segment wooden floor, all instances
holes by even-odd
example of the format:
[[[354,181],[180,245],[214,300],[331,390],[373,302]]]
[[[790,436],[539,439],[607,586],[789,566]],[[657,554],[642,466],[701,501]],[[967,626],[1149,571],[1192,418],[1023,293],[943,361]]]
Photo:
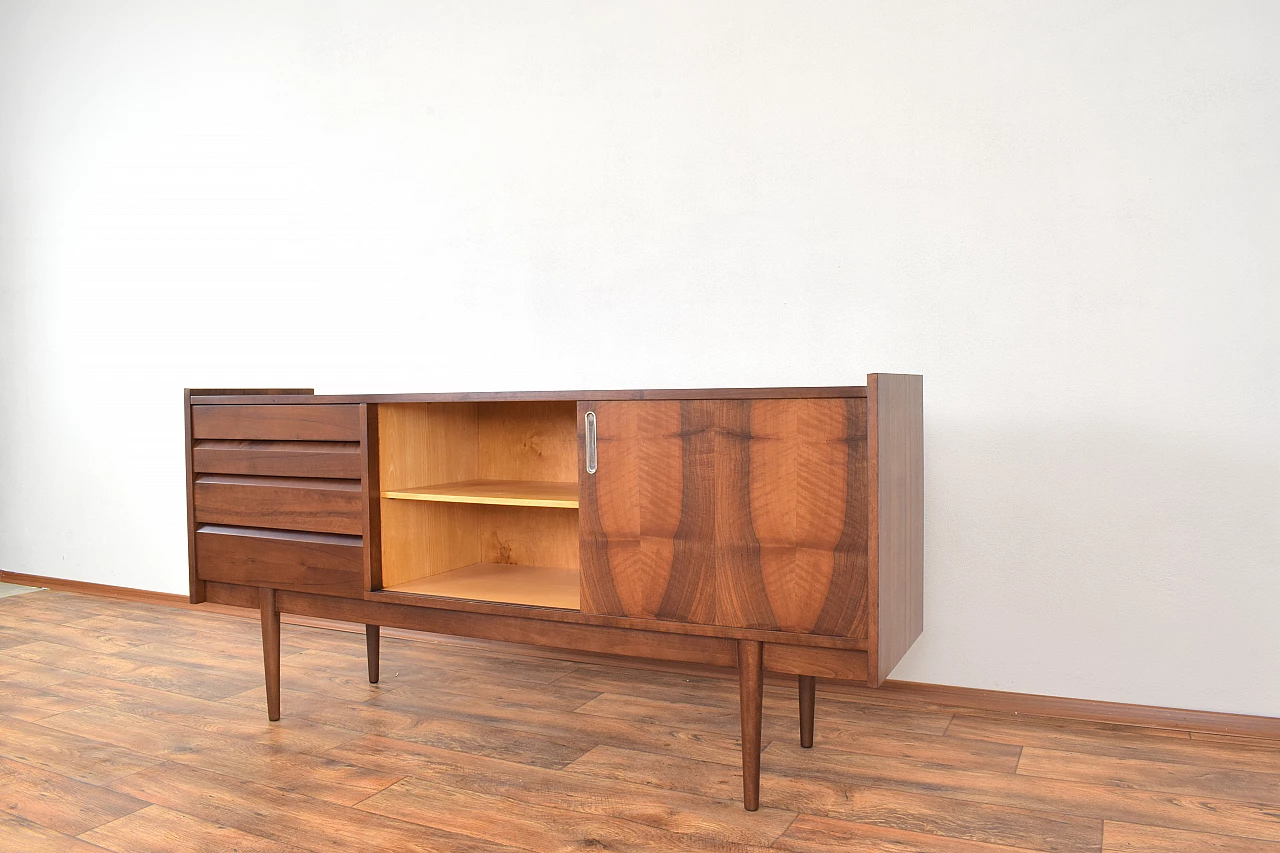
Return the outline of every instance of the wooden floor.
[[[266,722],[257,623],[233,616],[44,591],[0,599],[0,851],[158,853],[197,851],[475,851],[650,850],[925,851],[932,853],[1011,853],[1016,850],[1280,853],[1280,742],[965,710],[880,694],[819,692],[815,749],[798,748],[794,689],[766,689],[761,811],[741,809],[736,684],[724,678],[567,661],[498,647],[384,638],[381,685],[366,683],[363,634],[285,625],[283,721]]]

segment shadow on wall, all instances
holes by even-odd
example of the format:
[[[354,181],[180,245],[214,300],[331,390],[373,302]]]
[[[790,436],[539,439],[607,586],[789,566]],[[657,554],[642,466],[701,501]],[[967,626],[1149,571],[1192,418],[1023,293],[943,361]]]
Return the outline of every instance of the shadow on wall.
[[[894,678],[1129,702],[1280,715],[1280,681],[1259,674],[1280,672],[1280,632],[1276,631],[1275,601],[1280,600],[1280,457],[1275,446],[1224,435],[1220,440],[1142,433],[1132,430],[1051,429],[1034,434],[996,430],[967,433],[936,422],[926,424],[926,633],[893,674]]]

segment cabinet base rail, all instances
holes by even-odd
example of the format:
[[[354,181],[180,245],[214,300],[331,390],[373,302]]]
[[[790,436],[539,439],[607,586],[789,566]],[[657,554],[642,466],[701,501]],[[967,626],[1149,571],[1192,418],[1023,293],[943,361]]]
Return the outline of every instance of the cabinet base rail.
[[[617,647],[601,649],[591,645],[568,645],[561,634],[539,637],[539,628],[554,625],[527,618],[493,616],[368,602],[335,599],[262,587],[256,593],[261,619],[268,720],[281,719],[280,644],[280,613],[286,612],[365,624],[369,683],[379,682],[380,628],[382,624],[424,631],[508,640],[509,636],[492,636],[484,620],[508,619],[518,623],[528,636],[515,642],[580,650],[619,652]],[[653,632],[655,637],[635,639],[636,631],[628,630],[629,643],[624,654],[639,657],[737,666],[739,682],[744,808],[751,812],[759,809],[763,684],[771,646],[778,645],[757,640],[730,640]],[[813,745],[816,674],[796,673],[798,678],[800,743],[805,748]],[[470,631],[442,631],[439,616],[473,617],[477,622]],[[227,589],[221,597],[215,588],[211,594],[229,604],[245,604],[246,593],[253,595],[252,588]],[[406,610],[408,614],[388,611],[383,614],[395,617],[390,623],[373,620],[379,607]],[[621,630],[597,626],[554,626],[584,629],[587,634]],[[703,641],[708,647],[700,650],[681,641]],[[860,652],[844,650],[822,650],[855,657]],[[700,659],[688,653],[696,651],[707,652]],[[792,663],[785,657],[774,657],[785,665]],[[604,636],[604,645],[609,646],[609,636]]]

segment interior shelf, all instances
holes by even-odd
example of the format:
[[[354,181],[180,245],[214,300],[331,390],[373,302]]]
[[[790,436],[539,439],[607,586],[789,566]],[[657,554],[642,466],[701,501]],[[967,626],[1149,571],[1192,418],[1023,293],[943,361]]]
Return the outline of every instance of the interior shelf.
[[[386,587],[386,591],[440,596],[481,601],[561,608],[576,610],[580,609],[579,569],[491,563],[476,563],[471,565]]]
[[[578,508],[579,504],[577,483],[566,482],[484,479],[477,479],[420,487],[387,491],[381,493],[384,498],[441,502],[542,507]]]

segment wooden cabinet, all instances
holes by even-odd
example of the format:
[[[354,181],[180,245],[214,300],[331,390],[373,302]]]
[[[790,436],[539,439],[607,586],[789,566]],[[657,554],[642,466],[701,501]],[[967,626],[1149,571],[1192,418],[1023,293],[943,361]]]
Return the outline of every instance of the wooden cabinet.
[[[279,612],[361,621],[368,629],[371,679],[377,680],[378,626],[385,625],[641,657],[738,666],[742,686],[744,805],[758,806],[760,684],[764,671],[798,675],[801,740],[811,744],[814,676],[882,682],[923,628],[923,414],[921,377],[873,374],[865,387],[828,388],[316,397],[307,392],[187,392],[191,600],[259,606],[262,613],[270,717],[279,717]]]

